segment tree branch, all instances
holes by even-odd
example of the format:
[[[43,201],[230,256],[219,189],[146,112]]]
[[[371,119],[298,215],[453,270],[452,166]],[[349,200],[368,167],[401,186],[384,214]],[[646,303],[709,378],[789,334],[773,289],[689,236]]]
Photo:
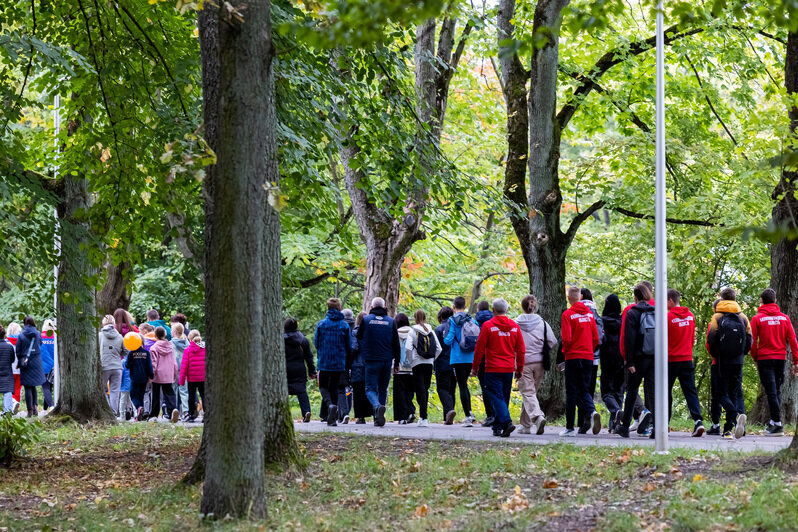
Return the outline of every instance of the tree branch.
[[[566,244],[566,249],[573,240],[581,224],[593,215],[597,211],[604,207],[606,201],[602,200],[599,200],[582,212],[577,214],[570,224],[565,234]]]
[[[673,218],[666,218],[666,222],[671,224],[699,226],[706,227],[725,227],[725,223],[716,223],[704,220],[681,219]],[[613,206],[609,206],[608,209],[633,218],[651,220],[655,220],[655,216],[650,214],[638,213],[621,207]]]

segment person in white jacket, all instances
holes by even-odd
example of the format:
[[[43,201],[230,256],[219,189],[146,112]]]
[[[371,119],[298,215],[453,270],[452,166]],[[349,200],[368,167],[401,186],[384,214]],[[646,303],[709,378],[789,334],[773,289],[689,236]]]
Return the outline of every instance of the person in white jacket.
[[[520,421],[521,425],[520,434],[530,434],[533,423],[537,435],[543,434],[546,421],[544,414],[540,407],[536,394],[545,374],[543,363],[543,356],[544,338],[552,354],[556,357],[556,348],[558,340],[549,324],[540,316],[536,313],[538,305],[536,297],[532,295],[528,295],[522,299],[522,308],[524,312],[515,320],[522,332],[525,348],[525,364],[521,378],[517,380],[519,390],[523,399]]]
[[[442,348],[431,326],[426,323],[426,313],[420,309],[414,313],[415,324],[411,329],[405,341],[405,350],[412,369],[416,399],[420,410],[419,428],[428,426],[428,411],[429,391],[435,359],[441,354]]]

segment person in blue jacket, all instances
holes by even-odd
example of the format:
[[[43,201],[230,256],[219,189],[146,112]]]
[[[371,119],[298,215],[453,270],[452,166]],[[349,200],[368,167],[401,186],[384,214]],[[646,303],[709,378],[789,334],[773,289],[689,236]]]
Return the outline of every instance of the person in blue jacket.
[[[130,397],[136,412],[136,421],[146,420],[147,414],[143,412],[145,391],[149,381],[154,378],[154,374],[150,352],[141,345],[138,349],[129,352],[124,366],[130,371],[131,386]]]
[[[45,381],[41,353],[41,333],[37,330],[34,319],[28,315],[24,320],[22,329],[17,340],[16,353],[20,369],[20,381],[25,390],[25,397],[28,417],[38,417],[38,404],[37,387],[42,385]],[[27,364],[23,366],[21,361],[27,357]]]
[[[370,313],[364,317],[356,335],[365,364],[366,395],[373,408],[375,426],[384,426],[388,387],[392,369],[398,371],[401,353],[400,343],[397,329],[393,319],[388,315],[383,297],[375,297],[372,301]]]
[[[154,329],[160,326],[165,328],[166,334],[166,340],[171,341],[172,337],[171,330],[171,326],[170,328],[162,318],[161,320],[157,310],[152,309],[146,312],[147,319],[147,323],[153,326]]]
[[[451,347],[450,358],[450,364],[454,369],[461,402],[465,416],[463,425],[467,427],[473,427],[475,419],[472,413],[470,392],[468,386],[468,379],[471,373],[474,351],[462,351],[460,343],[463,325],[469,321],[476,323],[466,312],[466,301],[464,297],[458,296],[453,301],[453,309],[455,313],[449,320],[449,330],[444,340],[444,344]]]
[[[327,422],[329,426],[337,426],[338,413],[339,385],[345,377],[347,362],[350,358],[351,348],[351,330],[341,311],[341,301],[337,298],[330,298],[327,302],[328,311],[325,319],[318,323],[314,337],[314,343],[317,353],[317,364],[319,388],[322,397],[328,404]]]
[[[44,409],[47,410],[55,406],[52,394],[52,387],[54,380],[52,373],[54,370],[55,334],[55,326],[52,320],[45,318],[42,328],[42,339],[41,352],[43,368],[43,372],[45,376],[45,380],[42,384],[42,389],[44,400]]]

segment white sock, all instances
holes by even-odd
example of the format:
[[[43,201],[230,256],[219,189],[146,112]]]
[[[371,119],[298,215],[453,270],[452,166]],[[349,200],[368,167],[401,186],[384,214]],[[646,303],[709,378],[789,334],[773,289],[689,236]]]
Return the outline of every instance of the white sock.
[[[781,427],[782,426],[782,422],[775,422],[774,424],[777,426]]]

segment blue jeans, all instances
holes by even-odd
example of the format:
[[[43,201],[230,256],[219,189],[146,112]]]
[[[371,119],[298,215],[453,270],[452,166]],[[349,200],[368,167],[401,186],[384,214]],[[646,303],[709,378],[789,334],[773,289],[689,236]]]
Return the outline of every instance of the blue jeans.
[[[512,423],[508,407],[512,389],[513,372],[499,373],[486,372],[483,379],[485,391],[487,394],[493,409],[495,420],[493,426],[494,430],[498,430],[503,429]]]
[[[576,407],[579,406],[580,412],[580,420],[582,415],[587,416],[591,414],[595,409],[593,401],[593,396],[589,389],[592,380],[593,370],[593,361],[584,359],[573,359],[565,361],[566,406],[566,429],[573,429],[576,415]],[[634,388],[635,392],[640,383],[639,380]]]
[[[393,363],[393,358],[387,360],[375,361],[369,360],[365,361],[365,379],[366,395],[368,399],[375,411],[380,406],[385,406],[387,402],[387,395]]]
[[[13,411],[13,401],[12,392],[4,392],[3,395],[3,413],[9,413]]]

